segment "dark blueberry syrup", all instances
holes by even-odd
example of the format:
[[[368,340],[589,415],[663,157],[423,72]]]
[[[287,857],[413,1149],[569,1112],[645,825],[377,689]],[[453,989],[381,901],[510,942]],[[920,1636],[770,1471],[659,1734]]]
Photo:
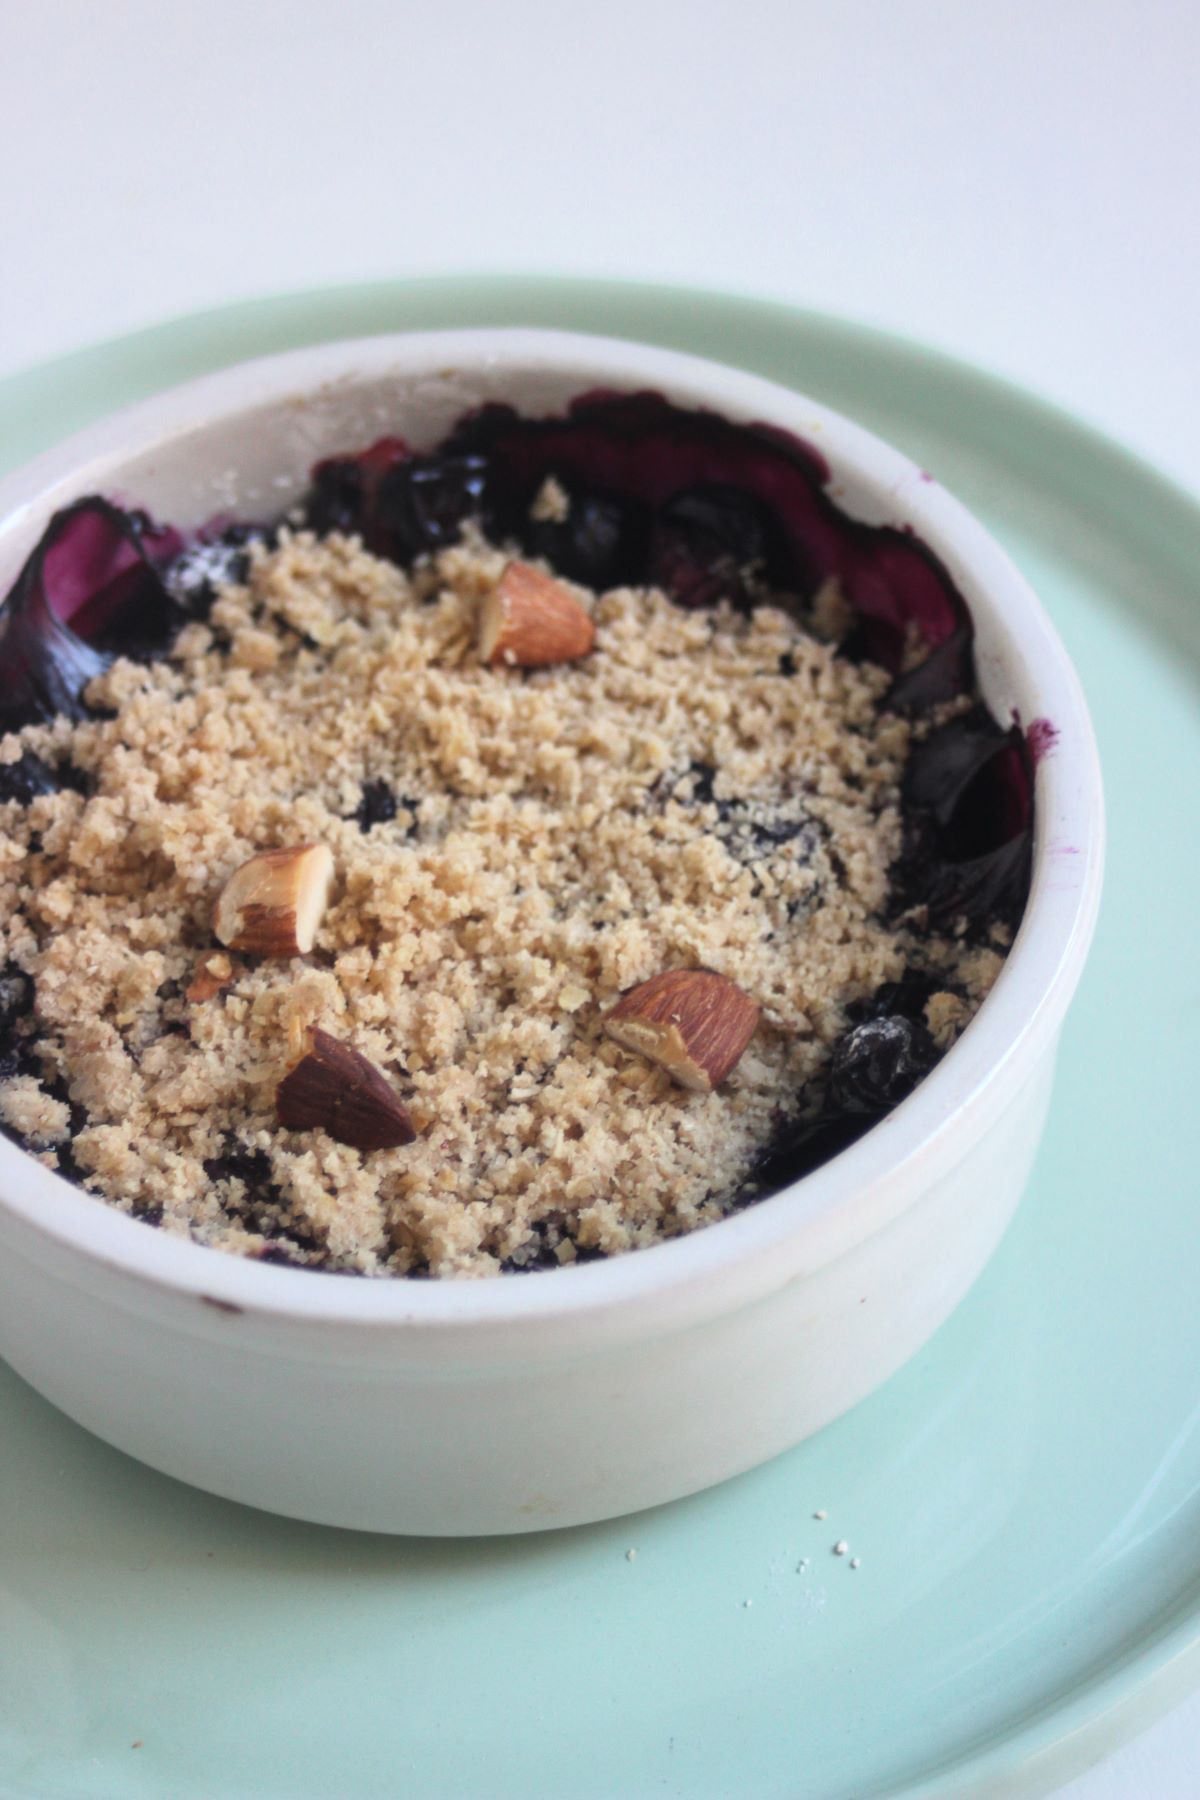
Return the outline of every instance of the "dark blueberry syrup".
[[[854,617],[838,653],[884,666],[894,677],[884,705],[914,713],[975,692],[972,625],[966,604],[940,561],[906,528],[868,526],[845,515],[830,498],[828,466],[812,446],[767,425],[736,426],[712,412],[680,410],[656,394],[596,391],[578,397],[560,418],[528,419],[497,403],[464,418],[437,451],[416,453],[398,436],[316,465],[302,515],[312,530],[359,533],[370,550],[405,565],[454,541],[466,519],[599,591],[621,583],[661,585],[682,606],[750,605],[759,593],[792,594],[805,606],[834,577]],[[0,611],[0,732],[58,716],[85,717],[87,684],[118,654],[147,660],[165,654],[182,624],[207,614],[218,582],[243,577],[247,543],[275,528],[218,522],[185,544],[179,533],[92,496],[55,515]],[[895,909],[981,937],[998,921],[1015,927],[1026,903],[1031,869],[1034,762],[1052,748],[1056,733],[1046,720],[1005,729],[978,703],[916,744],[901,796],[905,842],[891,882]],[[775,1192],[852,1143],[908,1095],[938,1059],[922,1015],[934,983],[913,970],[857,1006],[800,1121],[784,1118],[737,1203]],[[233,1146],[207,1166],[211,1180],[242,1180],[241,1211],[271,1240],[260,1260],[319,1267],[322,1248],[291,1226],[265,1156]],[[716,769],[693,765],[688,805],[716,807],[718,832],[747,863],[786,844],[810,855],[816,828],[799,803],[768,819],[715,796]],[[28,975],[0,970],[0,1075],[23,1067],[35,993]],[[22,804],[83,778],[30,754],[0,769],[0,801]],[[366,833],[412,805],[380,779],[365,783],[354,817]],[[503,1266],[512,1273],[559,1265],[544,1229]],[[561,517],[533,517],[530,507],[550,475],[567,498]],[[909,661],[914,639],[925,647],[921,661]]]

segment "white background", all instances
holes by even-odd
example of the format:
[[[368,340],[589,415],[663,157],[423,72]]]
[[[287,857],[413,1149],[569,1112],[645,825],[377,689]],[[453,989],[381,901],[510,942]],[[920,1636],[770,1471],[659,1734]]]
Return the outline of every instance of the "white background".
[[[697,283],[814,305],[923,338],[1015,377],[1104,427],[1200,490],[1200,0],[650,0],[206,0],[0,0],[0,219],[0,375],[94,339],[226,300],[362,278],[463,271],[567,272]],[[1200,1698],[1066,1790],[1076,1800],[1193,1800],[1200,1792]]]

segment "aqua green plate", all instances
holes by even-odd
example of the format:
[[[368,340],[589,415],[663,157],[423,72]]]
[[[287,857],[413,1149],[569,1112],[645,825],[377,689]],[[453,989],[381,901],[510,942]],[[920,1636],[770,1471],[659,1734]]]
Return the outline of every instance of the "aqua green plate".
[[[560,325],[671,344],[750,367],[841,407],[921,459],[983,515],[1041,591],[1077,661],[1096,716],[1111,805],[1110,875],[1098,942],[1065,1036],[1050,1129],[1019,1218],[975,1292],[927,1349],[873,1398],[799,1450],[718,1490],[626,1522],[517,1540],[425,1543],[341,1534],[241,1510],[155,1475],[84,1434],[0,1366],[0,1778],[8,1795],[69,1797],[530,1797],[955,1795],[1044,1793],[1142,1725],[1200,1676],[1200,1240],[1196,1211],[1200,1013],[1195,898],[1200,880],[1200,508],[1144,467],[1060,414],[960,364],[854,327],[750,301],[605,284],[492,279],[397,284],[261,302],[171,324],[0,383],[0,462],[12,465],[100,412],[226,362],[319,339],[405,328],[512,322]],[[841,1536],[861,1563],[831,1554]]]

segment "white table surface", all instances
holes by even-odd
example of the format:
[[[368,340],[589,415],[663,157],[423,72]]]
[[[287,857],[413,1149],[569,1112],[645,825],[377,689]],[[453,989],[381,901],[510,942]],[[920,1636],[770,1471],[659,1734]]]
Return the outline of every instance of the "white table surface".
[[[708,0],[608,0],[604,7],[554,0],[170,0],[10,0],[0,10],[0,145],[4,255],[0,270],[0,375],[96,339],[227,300],[363,278],[470,271],[561,272],[689,282],[799,302],[888,327],[958,352],[1064,402],[1200,492],[1200,4],[1195,0]],[[1191,1800],[1200,1793],[1200,1696],[1065,1789],[1074,1800]]]

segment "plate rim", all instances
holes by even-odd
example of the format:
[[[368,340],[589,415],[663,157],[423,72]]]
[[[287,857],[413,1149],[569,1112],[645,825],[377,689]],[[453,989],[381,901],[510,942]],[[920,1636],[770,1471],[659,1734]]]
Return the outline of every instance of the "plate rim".
[[[1183,482],[1094,422],[1005,374],[910,334],[783,300],[699,285],[541,273],[469,271],[300,287],[180,313],[82,345],[0,376],[0,407],[7,411],[36,403],[37,393],[86,369],[125,383],[132,367],[187,357],[198,339],[218,346],[217,353],[125,393],[121,405],[235,360],[364,332],[339,318],[346,305],[413,307],[452,293],[459,304],[512,306],[535,294],[541,305],[654,302],[684,319],[702,308],[712,323],[723,314],[732,339],[723,359],[742,367],[735,330],[738,315],[776,332],[832,341],[843,350],[905,365],[910,374],[925,373],[942,393],[951,385],[972,389],[1008,425],[1063,442],[1085,463],[1078,489],[1102,482],[1117,489],[1121,532],[1153,537],[1158,558],[1194,568],[1200,563],[1200,497]],[[1200,1581],[1143,1624],[1124,1655],[1110,1656],[1094,1675],[1074,1684],[1064,1699],[1019,1716],[944,1767],[888,1792],[912,1800],[969,1795],[1042,1795],[1094,1765],[1143,1730],[1200,1684]],[[1192,662],[1200,655],[1200,617],[1188,620],[1154,611],[1142,615],[1142,627],[1184,649]],[[714,356],[694,323],[665,341],[702,356]],[[230,334],[246,329],[262,332],[256,348],[220,349]],[[324,316],[330,328],[315,335],[291,335],[306,314]],[[71,429],[79,429],[112,407],[93,409],[85,397]],[[15,466],[2,441],[21,430],[19,425],[0,427],[0,471]],[[23,463],[61,439],[57,431],[20,454]],[[1190,565],[1174,541],[1191,537],[1194,546]],[[397,323],[375,329],[434,329]],[[1152,530],[1155,515],[1166,521],[1166,532]],[[505,323],[481,317],[475,323]]]

